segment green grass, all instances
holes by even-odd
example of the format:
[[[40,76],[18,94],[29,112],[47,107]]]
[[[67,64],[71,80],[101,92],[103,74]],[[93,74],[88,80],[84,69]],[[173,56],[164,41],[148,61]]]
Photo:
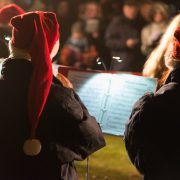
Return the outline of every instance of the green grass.
[[[89,157],[89,166],[90,166],[89,170],[90,174],[89,176],[89,180],[142,180],[142,178],[137,171],[133,166],[129,160],[124,146],[123,139],[119,137],[107,135],[105,135],[107,146],[95,153]],[[77,171],[78,171],[79,180],[83,180],[85,179],[86,165],[86,161],[81,161],[83,162],[76,162]]]

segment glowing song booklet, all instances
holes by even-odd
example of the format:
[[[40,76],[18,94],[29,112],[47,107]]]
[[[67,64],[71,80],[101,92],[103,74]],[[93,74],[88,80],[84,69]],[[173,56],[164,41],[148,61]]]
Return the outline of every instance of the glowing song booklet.
[[[104,73],[88,72],[76,71],[70,70],[68,73],[68,77],[70,81],[71,81],[73,85],[75,90],[78,94],[88,109],[91,115],[95,116],[101,127],[103,132],[108,134],[119,135],[124,136],[125,125],[131,113],[134,103],[143,95],[148,92],[154,92],[156,85],[156,80],[154,79],[144,77],[131,74],[123,73],[114,74],[110,73]]]

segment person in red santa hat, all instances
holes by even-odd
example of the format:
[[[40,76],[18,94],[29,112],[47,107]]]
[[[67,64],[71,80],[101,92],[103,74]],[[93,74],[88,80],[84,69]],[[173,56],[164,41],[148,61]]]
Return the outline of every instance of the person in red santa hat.
[[[7,45],[11,36],[11,30],[12,30],[10,25],[10,21],[12,17],[25,13],[23,9],[17,5],[15,4],[10,4],[6,5],[1,8],[0,9],[0,49],[3,49],[0,52],[0,58],[3,58],[8,57],[9,53],[8,49],[8,45]]]
[[[180,143],[179,139],[180,135],[180,25],[176,30],[172,41],[168,48],[165,58],[166,64],[170,71],[170,73],[165,83],[157,92],[145,95],[138,100],[134,106],[129,122],[127,124],[125,134],[125,143],[127,151],[132,162],[136,167],[144,176],[144,180],[176,180],[180,179],[179,166],[180,168]]]
[[[1,8],[0,9],[0,24],[7,25],[9,24],[12,17],[25,13],[25,12],[22,8],[15,4],[10,4],[6,5]]]
[[[0,83],[0,140],[1,144],[0,153],[0,179],[5,180],[77,180],[77,175],[73,160],[82,160],[105,145],[105,142],[101,131],[95,119],[90,115],[78,96],[73,89],[64,87],[63,84],[54,77],[52,71],[51,56],[54,48],[57,49],[59,38],[59,26],[55,14],[50,12],[32,12],[14,17],[11,21],[12,29],[12,38],[9,44],[10,48],[10,55],[3,64]]]

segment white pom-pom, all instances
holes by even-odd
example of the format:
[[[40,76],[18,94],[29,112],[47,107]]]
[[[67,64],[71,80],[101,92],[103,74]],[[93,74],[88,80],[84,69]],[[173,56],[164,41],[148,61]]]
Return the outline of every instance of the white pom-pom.
[[[39,140],[37,139],[28,139],[24,142],[23,149],[24,153],[29,156],[35,156],[39,154],[41,150],[41,144]]]

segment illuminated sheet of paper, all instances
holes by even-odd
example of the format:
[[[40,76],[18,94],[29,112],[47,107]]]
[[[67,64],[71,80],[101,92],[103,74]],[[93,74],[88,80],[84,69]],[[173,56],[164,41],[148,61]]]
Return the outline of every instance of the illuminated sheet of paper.
[[[147,92],[151,92],[155,90],[156,83],[155,79],[145,78],[145,77],[122,73],[122,74],[97,73],[71,71],[70,70],[68,77],[73,84],[76,91],[88,109],[91,115],[95,116],[97,120],[100,124],[103,132],[106,133],[116,135],[124,135],[125,125],[128,120],[134,104],[142,95]]]
[[[68,78],[72,83],[74,87],[74,88],[80,97],[82,101],[85,105],[91,114],[92,116],[96,117],[97,121],[101,124],[102,116],[103,112],[102,108],[106,99],[106,97],[105,95],[110,83],[111,74],[99,73],[91,73],[75,71],[69,71]]]
[[[102,128],[104,132],[111,134],[118,135],[124,135],[125,125],[131,113],[134,103],[143,95],[147,92],[151,92],[155,90],[156,82],[154,79],[146,78],[141,76],[137,76],[130,74],[113,74],[112,76],[110,88],[108,94],[109,94],[106,107],[106,113],[103,118],[103,123],[102,121],[103,126]]]

